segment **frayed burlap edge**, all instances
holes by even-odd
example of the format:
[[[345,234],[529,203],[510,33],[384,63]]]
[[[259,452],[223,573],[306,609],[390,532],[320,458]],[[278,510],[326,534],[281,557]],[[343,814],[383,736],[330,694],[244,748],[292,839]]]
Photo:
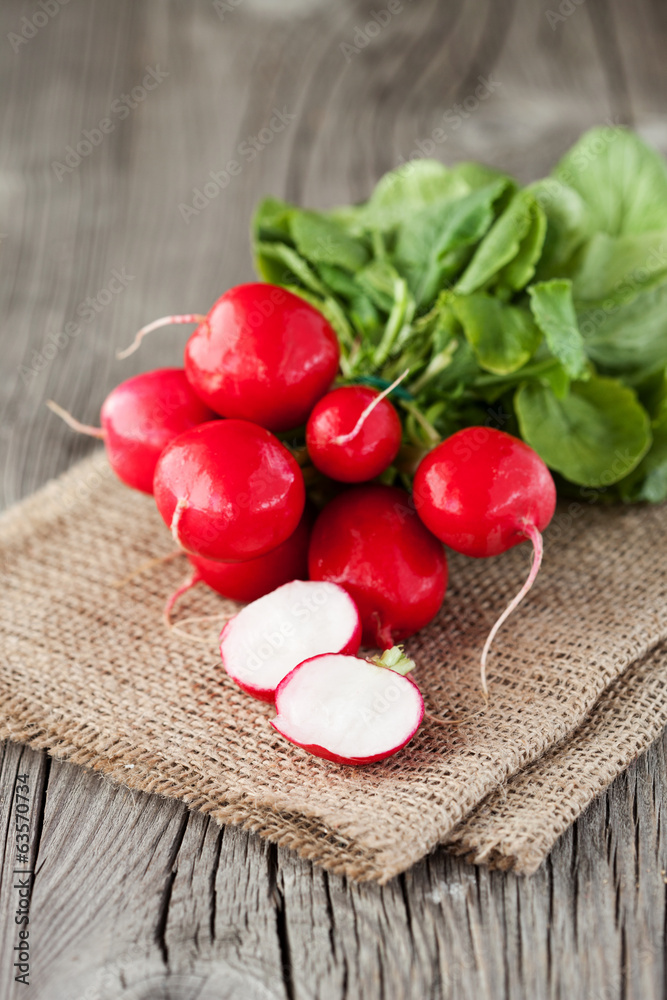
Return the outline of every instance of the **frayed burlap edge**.
[[[451,850],[469,861],[495,868],[531,874],[537,870],[559,838],[596,796],[605,790],[613,780],[660,736],[667,724],[667,645],[661,645],[631,666],[604,692],[585,723],[570,737],[516,774],[503,786],[480,803],[446,840]]]

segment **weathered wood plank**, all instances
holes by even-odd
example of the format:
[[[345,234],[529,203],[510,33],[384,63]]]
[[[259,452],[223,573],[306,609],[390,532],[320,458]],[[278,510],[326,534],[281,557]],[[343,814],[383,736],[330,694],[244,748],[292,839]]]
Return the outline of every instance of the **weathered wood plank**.
[[[487,998],[657,997],[662,996],[665,874],[664,805],[655,795],[666,786],[665,741],[661,741],[604,795],[560,842],[547,865],[530,880],[474,868],[440,851],[388,886],[354,886],[236,829],[221,829],[201,815],[187,813],[182,806],[119,787],[74,766],[52,762],[41,836],[32,839],[38,870],[31,910],[35,997],[70,996],[147,996],[171,983],[172,996],[322,997],[406,997]],[[27,767],[37,784],[44,757],[10,744],[2,770]],[[6,933],[3,969],[9,965]],[[19,986],[6,996],[22,996]],[[0,898],[8,899],[4,881]]]
[[[441,159],[480,158],[530,179],[546,169],[583,128],[606,118],[632,121],[667,152],[667,125],[661,91],[667,19],[658,0],[586,2],[552,24],[546,14],[555,3],[412,0],[358,51],[351,51],[372,14],[358,2],[242,0],[221,18],[210,2],[105,0],[67,4],[15,52],[8,38],[39,8],[12,0],[0,7],[0,84],[6,103],[0,123],[0,226],[4,275],[0,290],[4,334],[0,400],[2,503],[14,502],[88,450],[90,442],[75,437],[43,408],[52,396],[92,423],[104,396],[123,376],[179,360],[183,330],[164,331],[126,364],[114,359],[138,326],[155,315],[207,307],[224,287],[252,276],[246,229],[255,200],[266,191],[320,206],[363,197],[377,177],[427,143],[445,113],[474,93],[480,77],[490,81],[489,93],[431,153]],[[30,849],[38,870],[31,902],[32,995],[39,998],[194,997],[305,998],[438,998],[507,1000],[652,1000],[664,994],[666,744],[662,741],[613,786],[562,839],[547,865],[531,880],[485,872],[439,852],[386,888],[353,886],[236,829],[224,829],[172,802],[130,792],[74,767],[12,745],[5,749],[0,770],[5,855],[0,876],[0,998],[26,995],[12,977],[15,893],[10,880],[13,781],[26,766],[34,791]],[[234,157],[244,160],[242,172],[186,222],[180,208]],[[52,164],[109,114],[115,128],[70,170],[58,172]],[[152,69],[166,76],[125,117],[111,110]],[[240,146],[269,123],[277,107],[286,121],[251,161]],[[111,298],[105,293],[114,269],[128,276]],[[78,315],[87,298],[99,299],[93,322]],[[67,323],[79,321],[80,333],[62,338]]]

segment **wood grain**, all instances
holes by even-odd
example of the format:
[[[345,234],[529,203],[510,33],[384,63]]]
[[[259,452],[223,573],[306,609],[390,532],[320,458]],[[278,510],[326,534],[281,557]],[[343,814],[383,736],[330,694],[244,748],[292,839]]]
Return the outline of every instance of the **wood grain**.
[[[552,23],[559,4],[524,0],[409,0],[366,45],[351,53],[376,8],[350,0],[239,0],[225,5],[181,0],[71,0],[24,41],[12,41],[41,8],[35,3],[7,0],[0,9],[2,116],[0,120],[0,313],[3,318],[0,437],[3,504],[13,503],[88,451],[92,442],[75,436],[44,408],[53,397],[86,421],[95,422],[104,395],[125,376],[180,359],[183,330],[163,330],[124,364],[114,357],[143,322],[168,312],[205,310],[223,289],[252,275],[246,230],[256,198],[269,192],[319,207],[364,197],[380,173],[401,162],[484,77],[494,89],[433,154],[448,162],[472,156],[532,179],[547,168],[584,127],[608,119],[631,122],[667,153],[667,124],[663,96],[667,16],[659,1],[586,0]],[[536,877],[524,879],[473,868],[440,851],[385,888],[352,885],[232,827],[223,829],[177,804],[112,785],[89,772],[9,744],[0,763],[0,817],[5,835],[0,884],[0,997],[81,1000],[128,998],[329,1000],[379,998],[651,1000],[665,995],[665,744],[662,740],[599,799],[564,837]],[[36,873],[31,901],[32,986],[14,984],[13,789],[16,774],[28,771],[32,790],[31,857]],[[180,208],[234,157],[243,170],[186,224]],[[53,167],[107,116],[114,126],[70,171]],[[277,108],[287,121],[250,161],[241,144],[268,126]],[[131,97],[150,69],[165,77],[139,101]],[[107,292],[114,270],[124,275],[121,290]],[[96,301],[93,321],[80,316],[89,297]],[[126,93],[136,106],[123,116],[118,108]]]

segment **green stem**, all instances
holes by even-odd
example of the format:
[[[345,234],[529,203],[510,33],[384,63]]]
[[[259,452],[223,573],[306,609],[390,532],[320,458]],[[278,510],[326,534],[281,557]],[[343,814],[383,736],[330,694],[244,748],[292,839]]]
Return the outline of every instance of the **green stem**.
[[[395,282],[394,291],[394,302],[380,343],[376,349],[373,360],[374,365],[377,369],[382,366],[388,357],[395,340],[403,326],[403,322],[408,302],[408,291],[407,284],[403,279],[399,279]]]
[[[374,663],[375,665],[389,669],[404,676],[414,669],[415,665],[414,661],[405,655],[403,645],[396,645],[391,648],[386,650],[379,656],[370,657],[370,662]]]
[[[551,358],[525,367],[507,375],[495,375],[491,374],[479,376],[473,381],[472,386],[477,387],[492,386],[523,381],[527,377],[531,378],[549,371],[558,366],[560,362],[556,358]]]
[[[413,417],[426,433],[428,439],[433,445],[438,444],[442,439],[435,428],[414,404],[401,399],[398,404],[413,416]]]
[[[418,395],[421,391],[429,382],[443,371],[451,364],[452,358],[459,344],[458,340],[454,339],[446,348],[433,358],[417,380],[410,384],[410,391],[412,395]]]

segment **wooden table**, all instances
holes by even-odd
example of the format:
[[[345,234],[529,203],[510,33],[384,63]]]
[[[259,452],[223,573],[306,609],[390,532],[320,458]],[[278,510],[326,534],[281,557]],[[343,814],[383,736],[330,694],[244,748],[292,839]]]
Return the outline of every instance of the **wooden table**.
[[[105,393],[133,372],[180,360],[184,330],[166,329],[124,364],[114,354],[146,320],[172,312],[205,311],[223,289],[252,275],[247,232],[252,205],[266,192],[320,207],[364,197],[377,177],[419,148],[429,153],[428,137],[451,109],[446,135],[433,154],[449,163],[463,157],[483,159],[527,179],[540,175],[586,126],[604,120],[631,122],[667,153],[667,123],[663,96],[667,9],[660,1],[502,0],[379,0],[374,8],[347,0],[199,0],[77,0],[5,1],[0,9],[2,105],[0,156],[2,351],[2,501],[10,505],[89,451],[90,442],[71,433],[42,404],[53,397],[93,424]],[[666,859],[664,797],[667,781],[663,741],[658,743],[603,795],[563,838],[539,873],[528,880],[471,867],[440,851],[385,888],[353,885],[233,827],[221,828],[180,804],[116,787],[87,771],[15,745],[6,745],[2,762],[2,828],[7,836],[14,777],[27,771],[34,789],[36,870],[31,915],[31,987],[12,982],[15,894],[7,852],[0,885],[0,996],[71,1000],[124,997],[196,999],[425,998],[607,1000],[663,997]],[[226,172],[232,158],[243,165],[239,175]]]

